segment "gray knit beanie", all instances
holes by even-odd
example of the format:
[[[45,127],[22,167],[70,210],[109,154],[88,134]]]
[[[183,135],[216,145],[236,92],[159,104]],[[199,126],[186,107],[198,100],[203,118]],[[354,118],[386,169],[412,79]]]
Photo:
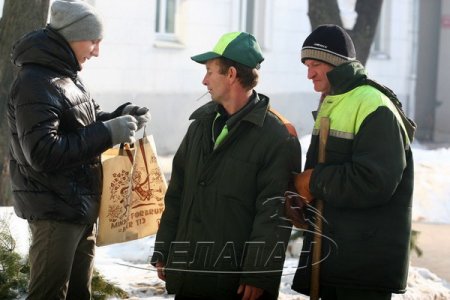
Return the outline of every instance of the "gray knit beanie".
[[[51,7],[50,26],[57,31],[68,41],[95,40],[103,38],[103,25],[100,17],[93,7],[86,2],[81,0],[55,0]]]

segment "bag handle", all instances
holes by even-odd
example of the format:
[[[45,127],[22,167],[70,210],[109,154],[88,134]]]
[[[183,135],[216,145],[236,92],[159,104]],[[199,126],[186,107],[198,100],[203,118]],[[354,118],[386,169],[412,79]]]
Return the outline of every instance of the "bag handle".
[[[121,143],[119,149],[119,155],[122,156],[124,155],[124,151],[126,153],[131,163],[135,162],[134,161],[133,153],[131,151],[130,144]]]
[[[147,174],[149,174],[148,167],[147,159],[145,153],[144,145],[143,143],[143,139],[146,138],[146,125],[144,125],[143,130],[143,138],[139,140],[139,144],[140,150],[142,154],[144,161],[145,166]]]
[[[125,155],[124,154],[125,151],[132,164],[134,163],[134,157],[132,151],[131,153],[131,148],[134,147],[134,143],[120,143],[119,151],[119,155],[121,156]],[[146,126],[145,124],[143,132],[143,136],[142,138],[146,137]],[[147,169],[147,163],[145,159],[146,167]],[[144,156],[144,160],[145,158],[145,154],[143,154]],[[143,151],[142,149],[141,151]],[[147,171],[148,173],[148,170]]]

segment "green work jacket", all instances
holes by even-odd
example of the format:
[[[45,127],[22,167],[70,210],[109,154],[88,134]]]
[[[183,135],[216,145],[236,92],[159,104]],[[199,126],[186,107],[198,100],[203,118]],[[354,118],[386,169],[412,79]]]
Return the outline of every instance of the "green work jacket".
[[[320,268],[320,285],[325,286],[375,290],[401,293],[405,292],[409,261],[409,248],[411,225],[411,214],[413,187],[413,159],[406,127],[410,127],[410,123],[405,123],[393,103],[384,93],[367,83],[366,71],[358,61],[336,67],[327,74],[332,87],[332,93],[324,98],[317,115],[310,146],[307,153],[305,169],[313,169],[309,187],[312,194],[324,203],[321,259]],[[292,288],[303,293],[309,293],[313,245],[312,241],[314,229],[312,225],[305,233],[303,248]],[[326,163],[318,163],[319,133],[320,119],[327,116],[330,120],[330,131],[325,151]],[[313,221],[317,216],[311,206],[308,211],[309,220]]]
[[[165,198],[165,208],[157,235],[152,262],[163,261],[165,265],[167,292],[192,297],[208,297],[212,299],[233,299],[240,284],[247,284],[264,289],[269,300],[277,298],[285,251],[292,227],[284,218],[283,199],[293,172],[298,172],[301,167],[301,152],[298,138],[290,133],[282,120],[269,109],[269,98],[258,93],[259,100],[247,114],[231,128],[228,134],[214,150],[212,140],[212,125],[217,113],[217,104],[213,102],[206,103],[191,115],[192,122],[174,158],[171,180]]]

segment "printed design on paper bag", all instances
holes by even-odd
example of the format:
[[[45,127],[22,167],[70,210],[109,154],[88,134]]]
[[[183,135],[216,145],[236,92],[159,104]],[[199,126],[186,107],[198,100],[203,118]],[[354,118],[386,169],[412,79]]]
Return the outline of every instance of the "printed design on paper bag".
[[[113,179],[109,188],[110,192],[111,201],[108,208],[108,213],[107,215],[110,222],[115,223],[123,218],[125,218],[135,209],[139,207],[153,206],[157,205],[157,208],[145,209],[145,215],[151,214],[155,214],[161,210],[164,204],[163,200],[165,192],[162,185],[157,185],[157,188],[152,187],[151,182],[161,182],[164,180],[157,164],[156,158],[152,156],[148,172],[147,171],[144,164],[138,164],[131,175],[130,172],[123,170],[118,173],[113,173]],[[130,178],[131,176],[131,196],[130,193],[129,186]]]
[[[126,209],[123,204],[127,198],[128,192],[129,172],[121,169],[121,173],[112,173],[113,179],[111,182],[110,189],[110,196],[113,203],[109,205],[108,212],[109,221],[114,222],[126,213]]]
[[[151,201],[151,198],[156,198],[159,205],[163,205],[162,204],[164,193],[161,186],[156,189],[152,188],[149,181],[158,182],[162,182],[162,175],[158,168],[150,168],[147,173],[145,166],[139,166],[135,171],[133,175],[132,185],[132,189],[134,193],[131,201],[130,205],[132,209],[143,206],[152,205],[156,205],[155,201]],[[153,157],[151,161],[150,166],[156,166],[156,158]]]

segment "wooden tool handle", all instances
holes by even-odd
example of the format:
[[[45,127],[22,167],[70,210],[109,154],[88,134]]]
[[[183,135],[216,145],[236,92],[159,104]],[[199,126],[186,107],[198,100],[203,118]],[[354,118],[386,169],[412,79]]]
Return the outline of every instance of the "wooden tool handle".
[[[313,252],[312,261],[312,269],[310,291],[310,299],[315,300],[319,300],[320,274],[321,246],[322,242],[321,233],[322,235],[322,222],[323,204],[323,200],[319,199],[316,199],[316,210],[317,208],[315,223],[315,228]],[[322,117],[320,121],[319,144],[318,163],[324,163],[325,161],[326,146],[329,133],[330,125],[330,119],[327,117]]]

